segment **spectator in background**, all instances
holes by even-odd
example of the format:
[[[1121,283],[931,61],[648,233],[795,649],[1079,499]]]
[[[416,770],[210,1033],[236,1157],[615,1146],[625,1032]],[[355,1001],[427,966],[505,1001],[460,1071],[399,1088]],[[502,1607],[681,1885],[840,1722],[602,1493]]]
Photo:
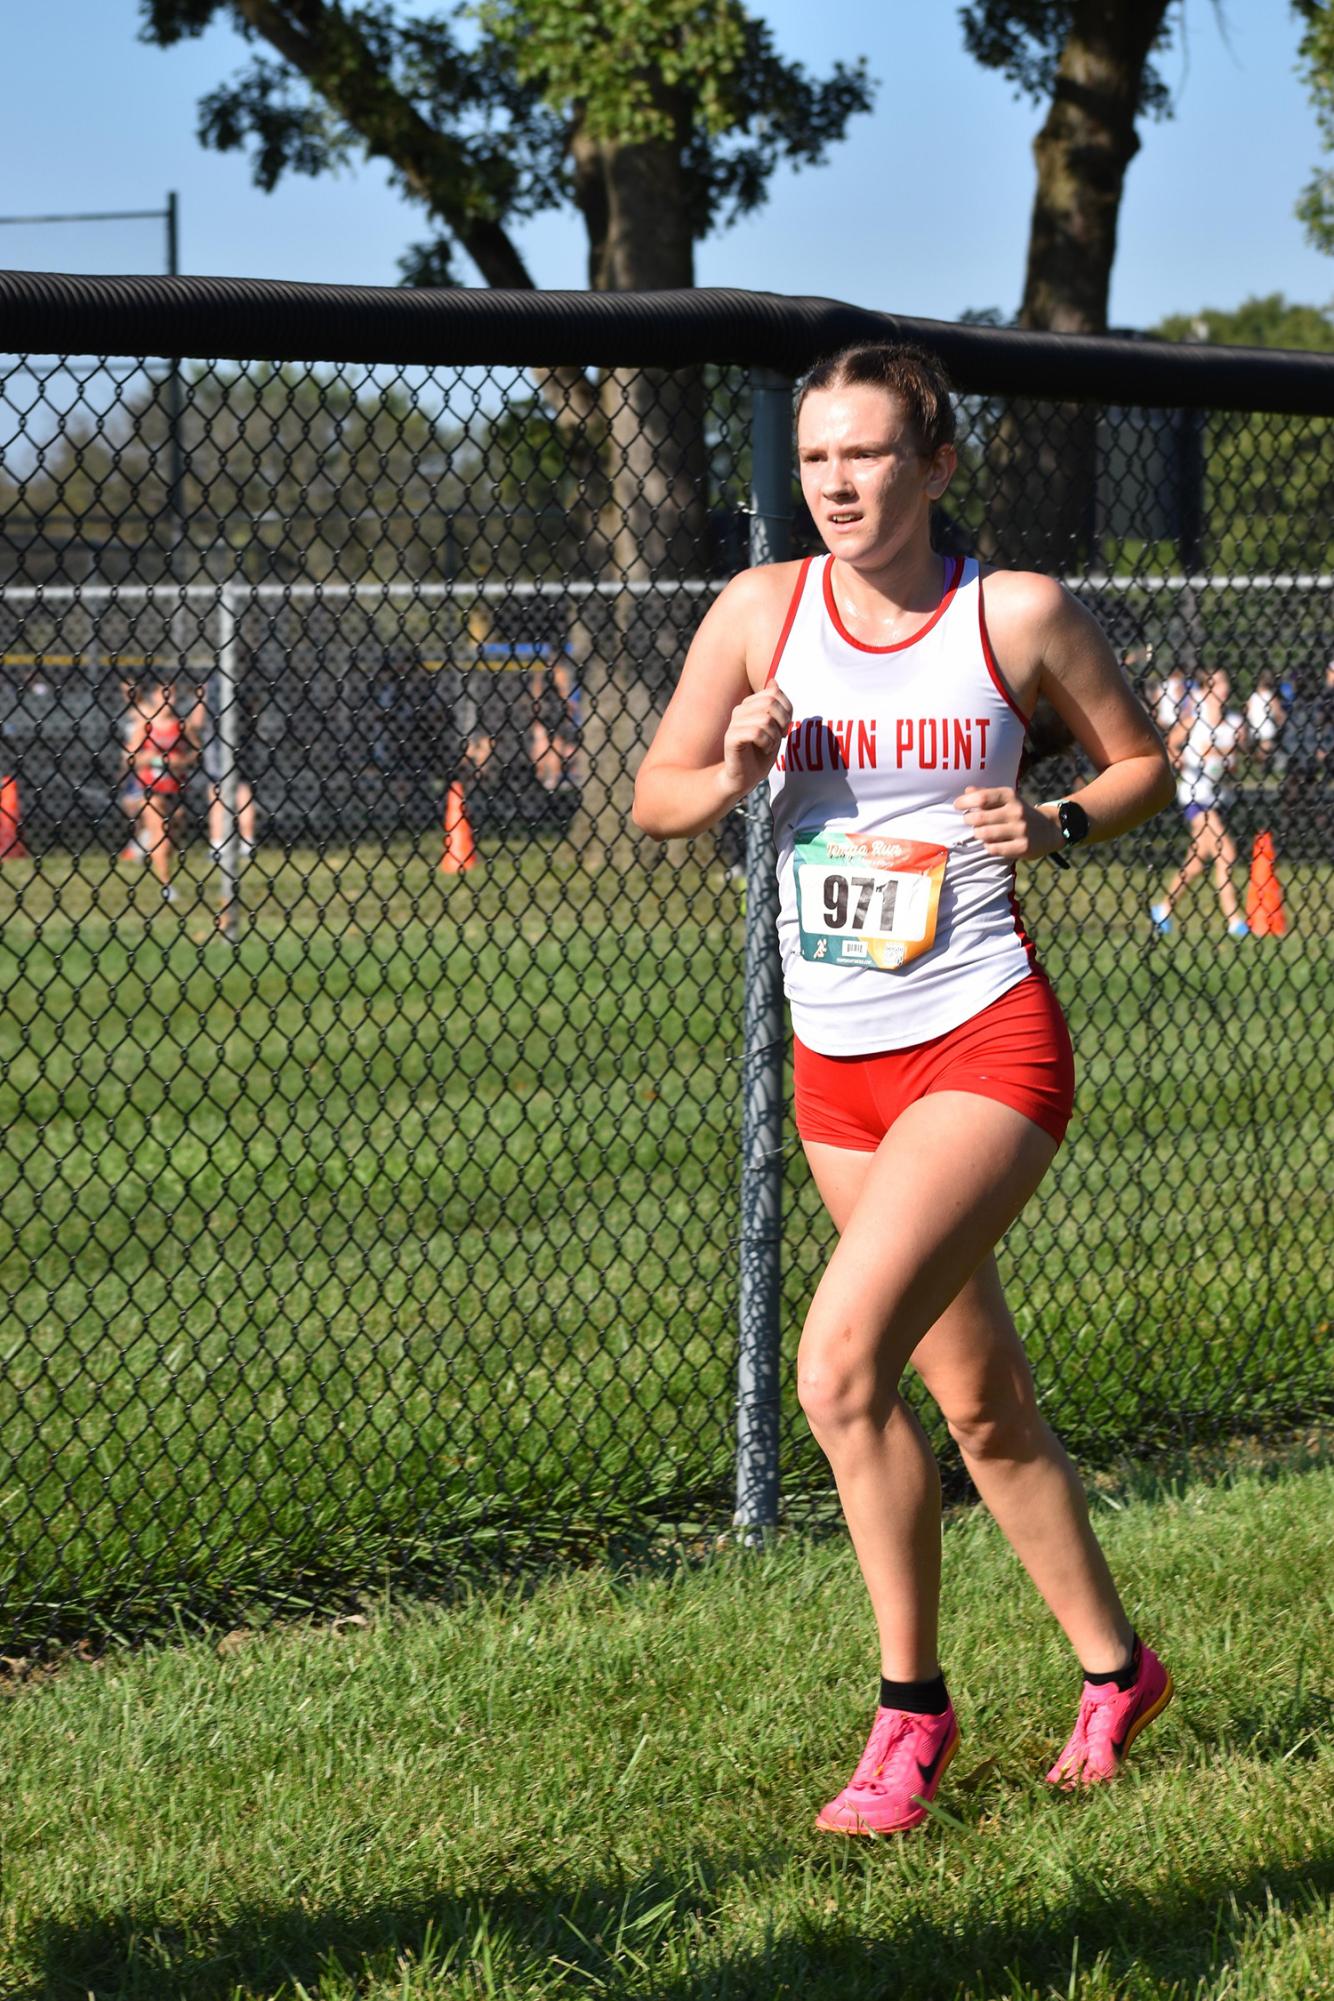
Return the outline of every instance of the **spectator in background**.
[[[1171,668],[1162,683],[1153,714],[1160,730],[1166,738],[1183,722],[1189,723],[1195,704],[1195,689],[1181,668]]]
[[[164,678],[151,685],[146,698],[136,707],[126,744],[127,758],[144,792],[140,831],[165,901],[175,903],[179,898],[171,883],[172,863],[179,831],[179,817],[185,787],[196,753],[176,710],[175,680]]]
[[[1150,686],[1153,683],[1154,699],[1162,686],[1162,677],[1153,670],[1153,648],[1148,642],[1135,642],[1124,649],[1121,659],[1123,673],[1135,688],[1141,691],[1148,703]]]
[[[577,766],[580,741],[578,698],[572,663],[563,656],[533,674],[530,686],[534,713],[532,731],[532,763],[538,781],[547,792],[582,782]]]
[[[1286,720],[1287,711],[1277,691],[1272,673],[1267,669],[1261,669],[1255,688],[1247,699],[1245,714],[1248,744],[1257,763],[1262,768],[1272,763],[1276,752],[1280,733]]]
[[[202,767],[208,786],[207,822],[210,853],[214,861],[221,861],[227,832],[227,816],[221,789],[227,754],[221,734],[222,684],[216,671],[205,683],[196,685],[195,702],[186,726],[190,741]],[[238,775],[236,781],[236,817],[242,857],[248,857],[254,852],[256,828],[254,793],[249,783]],[[239,736],[239,715],[232,733],[234,744]]]
[[[121,744],[119,762],[118,803],[128,822],[127,842],[121,852],[121,859],[139,862],[148,861],[150,852],[142,827],[145,794],[139,773],[136,769],[131,744],[140,740],[151,718],[147,705],[147,688],[142,692],[130,680],[121,680],[119,686],[125,711],[120,724]]]
[[[460,776],[466,779],[481,780],[494,756],[496,740],[483,727],[472,729],[467,739],[462,755]]]
[[[1334,659],[1325,664],[1322,684],[1299,691],[1291,707],[1284,736],[1284,773],[1282,798],[1284,813],[1313,826],[1323,838],[1331,821],[1330,783],[1334,773]]]
[[[1236,847],[1222,816],[1231,799],[1227,781],[1237,753],[1245,741],[1245,722],[1240,714],[1227,708],[1230,691],[1229,676],[1220,668],[1202,676],[1199,693],[1188,719],[1181,720],[1168,737],[1168,751],[1177,771],[1177,799],[1186,823],[1190,843],[1186,857],[1161,900],[1152,903],[1149,910],[1155,927],[1163,936],[1171,932],[1175,902],[1192,882],[1212,864],[1214,884],[1229,937],[1246,936],[1249,928],[1240,911],[1231,872],[1237,861]]]

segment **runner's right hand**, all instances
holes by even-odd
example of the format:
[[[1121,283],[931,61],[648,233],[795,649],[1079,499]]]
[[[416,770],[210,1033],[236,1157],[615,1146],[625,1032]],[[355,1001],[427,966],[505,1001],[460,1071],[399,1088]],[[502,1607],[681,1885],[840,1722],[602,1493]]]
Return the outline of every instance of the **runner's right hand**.
[[[784,741],[792,719],[792,703],[775,683],[743,699],[733,710],[724,736],[723,765],[727,781],[741,794],[747,794],[767,776]]]

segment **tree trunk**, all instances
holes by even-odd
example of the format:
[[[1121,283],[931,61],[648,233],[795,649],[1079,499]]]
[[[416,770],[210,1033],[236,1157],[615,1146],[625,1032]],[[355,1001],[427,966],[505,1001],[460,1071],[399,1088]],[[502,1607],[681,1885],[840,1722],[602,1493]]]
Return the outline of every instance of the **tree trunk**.
[[[620,585],[611,619],[594,610],[576,622],[570,640],[590,700],[585,739],[591,773],[575,838],[595,854],[641,847],[629,817],[634,771],[667,696],[699,609],[698,602],[634,588],[696,571],[707,522],[704,398],[700,370],[609,372],[598,386],[579,368],[568,366],[532,368],[531,377],[566,443],[570,460],[594,495],[608,481],[612,498],[599,519],[581,523],[590,564],[607,583]],[[238,19],[251,34],[268,42],[362,136],[370,152],[392,161],[411,192],[448,225],[490,286],[530,289],[533,280],[503,224],[472,212],[459,198],[463,143],[455,134],[434,128],[382,70],[360,15],[330,0],[232,0]],[[690,117],[684,99],[657,77],[652,87],[673,128],[669,139],[630,143],[590,138],[577,116],[570,140],[575,194],[589,233],[589,287],[603,292],[693,287],[693,242],[682,167]]]
[[[1147,60],[1171,0],[1076,0],[1047,119],[1034,144],[1038,172],[1020,326],[1069,334],[1104,332],[1125,173],[1139,146],[1136,118]],[[989,449],[995,482],[983,553],[1011,564],[1059,568],[1088,545],[1092,524],[1096,468],[1096,411],[1090,406],[1036,404],[1012,402]]]
[[[707,526],[707,468],[703,379],[700,369],[607,371],[600,388],[611,496],[601,522],[605,583],[619,587],[601,617],[583,619],[573,641],[589,702],[585,736],[588,770],[583,809],[571,835],[590,861],[627,860],[647,850],[629,818],[635,771],[668,698],[702,607],[697,596],[654,588],[701,572]],[[575,142],[576,183],[589,234],[589,282],[595,290],[688,289],[694,282],[693,247],[682,180],[679,142],[623,143],[582,140]]]

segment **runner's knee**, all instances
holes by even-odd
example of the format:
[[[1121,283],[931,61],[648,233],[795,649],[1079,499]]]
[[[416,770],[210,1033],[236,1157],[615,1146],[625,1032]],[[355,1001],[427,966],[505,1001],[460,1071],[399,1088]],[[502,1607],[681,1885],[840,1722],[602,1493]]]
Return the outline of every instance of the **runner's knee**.
[[[896,1394],[896,1385],[883,1381],[873,1359],[873,1343],[851,1327],[828,1330],[823,1338],[810,1339],[810,1322],[798,1356],[797,1388],[800,1405],[817,1437],[868,1422],[883,1426],[891,1412]]]
[[[1029,1389],[1012,1381],[1002,1386],[991,1384],[962,1396],[942,1409],[951,1436],[966,1459],[977,1461],[998,1460],[1026,1460],[1032,1458],[1043,1434],[1044,1422]]]

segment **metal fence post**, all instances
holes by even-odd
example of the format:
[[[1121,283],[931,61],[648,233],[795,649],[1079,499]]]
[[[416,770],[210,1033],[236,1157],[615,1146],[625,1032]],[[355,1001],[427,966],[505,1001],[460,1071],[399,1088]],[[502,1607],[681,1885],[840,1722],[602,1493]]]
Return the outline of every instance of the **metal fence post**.
[[[743,1017],[740,1287],[735,1524],[755,1543],[777,1524],[779,1496],[781,1243],[783,1160],[783,1020],[781,975],[776,940],[778,897],[767,786],[761,786],[746,801],[747,855]],[[752,511],[749,554],[751,565],[786,559],[791,525],[792,385],[787,377],[759,368],[751,376]]]
[[[238,731],[238,624],[245,586],[225,582],[220,589],[218,603],[219,635],[217,666],[212,688],[206,691],[217,701],[216,714],[209,719],[220,752],[216,780],[223,824],[219,855],[219,894],[218,927],[223,937],[234,943],[239,931],[239,891],[240,851],[236,754]]]

